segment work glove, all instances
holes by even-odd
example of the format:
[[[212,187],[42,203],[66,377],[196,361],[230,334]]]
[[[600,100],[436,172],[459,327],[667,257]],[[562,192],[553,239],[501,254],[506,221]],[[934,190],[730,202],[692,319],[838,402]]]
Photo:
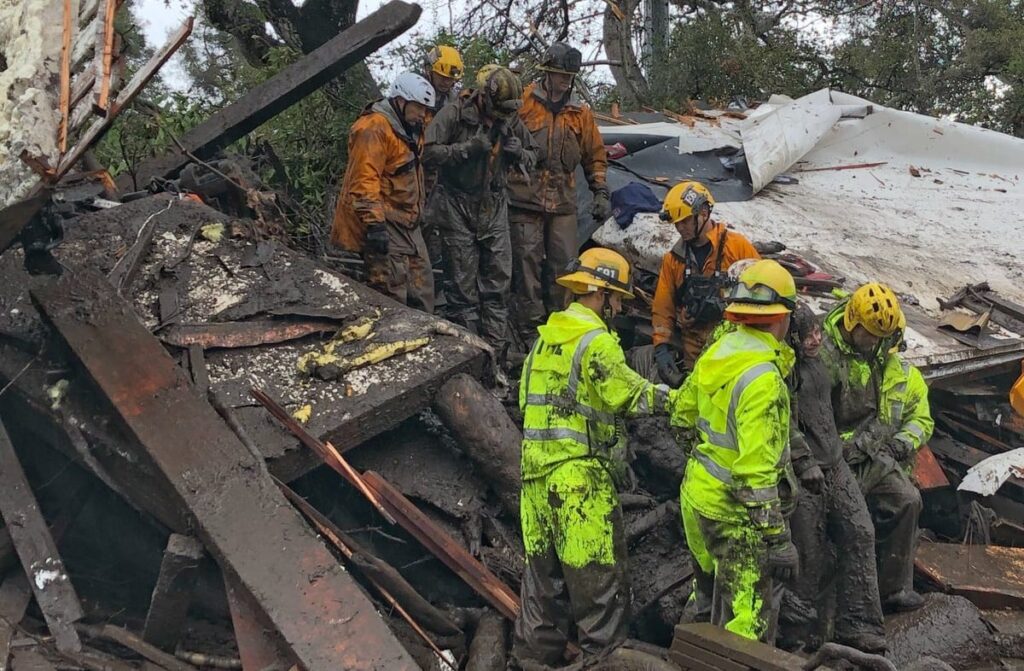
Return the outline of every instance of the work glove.
[[[598,191],[594,196],[591,213],[595,221],[599,223],[603,223],[611,216],[611,207],[609,197],[607,193],[603,191]]]
[[[679,369],[676,363],[674,355],[669,344],[664,343],[655,346],[655,361],[659,377],[663,382],[673,388],[678,388],[684,379],[684,375]]]
[[[913,446],[909,441],[893,438],[886,443],[886,449],[897,463],[902,464],[907,463],[914,454],[915,450]]]
[[[795,581],[799,576],[799,555],[796,547],[790,539],[788,534],[782,534],[778,537],[768,537],[768,550],[766,562],[766,571],[772,578],[789,583]]]
[[[798,476],[800,482],[804,489],[813,494],[821,494],[823,487],[825,478],[822,469],[816,464],[801,472]]]
[[[491,149],[491,143],[483,134],[478,134],[457,145],[461,154],[467,158],[473,158],[488,153]]]
[[[372,223],[367,226],[366,232],[364,249],[366,253],[380,255],[387,255],[389,250],[389,236],[385,224],[381,223]]]
[[[506,155],[516,160],[522,160],[524,148],[521,140],[515,136],[510,136],[504,141],[503,150]]]

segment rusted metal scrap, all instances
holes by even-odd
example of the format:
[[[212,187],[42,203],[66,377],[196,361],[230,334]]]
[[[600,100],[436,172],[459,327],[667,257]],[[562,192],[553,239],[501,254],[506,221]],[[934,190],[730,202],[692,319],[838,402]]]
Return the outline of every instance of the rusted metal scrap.
[[[392,669],[412,671],[417,666],[349,574],[343,570],[262,469],[258,459],[236,437],[208,403],[196,396],[184,374],[157,339],[140,324],[133,310],[96,272],[68,270],[59,278],[30,292],[47,322],[57,331],[100,393],[108,399],[125,438],[122,448],[134,459],[132,472],[145,471],[153,474],[153,486],[142,492],[132,482],[119,482],[127,493],[156,513],[167,509],[154,503],[154,499],[167,499],[188,511],[188,523],[225,571],[230,570],[255,600],[307,671]],[[175,531],[186,531],[180,520],[167,519]],[[323,635],[324,623],[331,623],[331,636]]]
[[[316,334],[335,332],[339,328],[339,322],[330,320],[288,321],[277,320],[196,324],[174,324],[160,334],[160,338],[164,343],[178,347],[186,348],[196,344],[204,349],[250,347],[285,342]]]

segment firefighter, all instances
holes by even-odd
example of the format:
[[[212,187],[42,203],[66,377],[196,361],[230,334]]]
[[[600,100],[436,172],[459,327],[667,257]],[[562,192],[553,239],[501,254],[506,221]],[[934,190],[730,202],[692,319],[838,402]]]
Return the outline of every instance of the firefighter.
[[[457,98],[457,92],[455,86],[461,78],[464,71],[464,64],[460,53],[454,47],[443,45],[437,45],[428,51],[424,64],[425,76],[431,84],[435,93],[435,102],[428,111],[425,125],[429,123],[444,106]]]
[[[462,92],[456,101],[444,107],[427,127],[424,160],[426,167],[437,171],[438,180],[430,195],[426,214],[431,223],[440,229],[446,257],[448,318],[483,336],[500,352],[507,341],[508,313],[507,303],[511,277],[512,258],[508,222],[507,173],[511,170],[530,171],[535,161],[535,143],[516,113],[522,101],[522,85],[514,73],[503,67],[492,68],[480,87]]]
[[[424,64],[424,75],[433,86],[435,94],[435,103],[427,112],[424,124],[425,128],[443,107],[457,98],[456,84],[461,78],[464,71],[464,65],[460,53],[453,47],[438,44],[427,53]],[[426,219],[423,223],[423,232],[432,266],[436,270],[444,270],[443,249],[439,229]],[[429,195],[436,180],[436,172],[428,169],[424,174],[427,195]]]
[[[769,643],[774,641],[782,583],[794,581],[800,566],[797,551],[791,540],[784,513],[793,503],[797,489],[789,457],[789,397],[785,379],[793,367],[795,354],[785,341],[797,291],[792,276],[774,260],[762,260],[745,269],[730,293],[724,316],[736,325],[707,348],[682,386],[678,409],[673,412],[673,422],[697,429],[698,438],[688,460],[680,492],[684,532],[693,560],[704,575],[712,577],[711,622],[739,635]]]
[[[829,370],[836,425],[844,439],[844,456],[854,473],[866,500],[875,528],[877,570],[882,607],[888,611],[912,610],[923,605],[923,598],[913,590],[913,563],[922,499],[909,474],[917,450],[930,436],[934,426],[929,407],[927,386],[918,370],[900,357],[898,350],[906,323],[898,298],[888,286],[872,282],[862,286],[833,309],[824,320],[825,337],[820,357]]]
[[[679,234],[679,240],[663,258],[652,307],[652,339],[655,349],[655,359],[660,379],[676,388],[683,378],[670,342],[677,327],[682,341],[683,369],[690,371],[710,335],[723,316],[724,291],[729,285],[728,268],[741,259],[759,259],[760,255],[745,236],[710,218],[715,201],[707,187],[696,181],[684,181],[674,186],[666,195],[661,213],[661,219],[673,225]]]
[[[794,313],[790,333],[791,343],[797,353],[797,365],[791,380],[791,426],[790,437],[793,468],[803,488],[790,522],[794,542],[799,551],[803,577],[792,589],[797,599],[787,599],[785,603],[799,603],[805,612],[789,618],[783,612],[782,621],[784,638],[812,649],[820,647],[828,628],[824,618],[807,618],[812,608],[820,614],[828,607],[821,595],[829,594],[828,586],[835,584],[835,614],[833,640],[869,653],[885,654],[886,644],[875,557],[875,538],[870,512],[853,473],[843,457],[843,444],[834,419],[829,371],[819,357],[823,336],[820,320],[807,305],[801,304]],[[825,575],[832,551],[833,545],[836,564],[833,575]]]
[[[434,90],[428,81],[418,74],[406,72],[396,78],[386,99],[375,102],[366,107],[352,126],[348,140],[348,162],[333,218],[331,241],[343,249],[362,254],[370,286],[405,304],[429,312],[434,309],[434,288],[429,256],[420,226],[420,219],[425,197],[423,170],[420,159],[423,147],[422,127],[426,112],[435,103]]]
[[[590,107],[576,99],[573,93],[574,81],[581,68],[582,58],[580,51],[562,42],[555,42],[548,48],[540,69],[542,78],[526,88],[519,116],[538,144],[538,168],[533,174],[514,172],[509,176],[509,218],[513,251],[513,292],[516,302],[516,320],[523,340],[529,345],[537,327],[549,313],[565,308],[568,293],[553,281],[577,254],[577,201],[575,171],[581,165],[594,198],[591,213],[596,220],[603,221],[610,216],[610,202],[606,182],[607,160],[603,142]]]
[[[575,634],[584,653],[595,653],[621,642],[627,635],[630,604],[623,519],[616,488],[628,478],[623,417],[667,413],[678,392],[651,383],[628,367],[617,336],[609,329],[610,320],[620,311],[622,301],[633,297],[629,265],[623,257],[609,249],[597,248],[586,250],[557,282],[574,294],[575,302],[549,317],[524,364],[518,399],[523,416],[521,519],[526,559],[521,595],[522,610],[515,624],[515,655],[520,659],[551,665],[559,661],[571,635]]]

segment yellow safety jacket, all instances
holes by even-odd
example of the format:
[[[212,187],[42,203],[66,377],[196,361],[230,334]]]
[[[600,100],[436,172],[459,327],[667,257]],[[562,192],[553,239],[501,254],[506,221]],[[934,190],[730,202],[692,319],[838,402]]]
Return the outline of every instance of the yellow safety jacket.
[[[916,367],[901,359],[898,354],[889,354],[880,389],[879,419],[882,423],[896,430],[895,439],[904,441],[916,451],[930,438],[934,427],[934,422],[931,416],[927,385],[921,373]]]
[[[633,416],[667,413],[673,398],[679,394],[665,385],[653,384],[628,367],[618,339],[596,313],[578,303],[572,303],[566,310],[551,314],[547,323],[538,328],[539,337],[524,364],[519,393],[519,404],[523,414],[522,478],[526,480],[545,476],[558,465],[572,459],[594,457],[603,460],[615,472],[624,457],[625,435],[620,418],[626,415]]]
[[[699,429],[699,442],[691,452],[681,489],[682,501],[707,518],[727,522],[753,524],[766,536],[785,532],[780,481],[787,480],[789,494],[796,493],[796,481],[790,464],[789,445],[790,410],[788,389],[784,379],[794,365],[795,355],[791,348],[763,331],[741,325],[714,342],[697,361],[694,370],[684,383],[678,409],[673,415],[674,422]]]

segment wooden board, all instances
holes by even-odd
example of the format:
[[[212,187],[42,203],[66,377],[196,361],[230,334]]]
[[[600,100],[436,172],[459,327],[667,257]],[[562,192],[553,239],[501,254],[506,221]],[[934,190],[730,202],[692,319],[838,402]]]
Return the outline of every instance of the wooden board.
[[[946,592],[962,596],[973,602],[980,608],[994,609],[1007,608],[1024,609],[1024,549],[996,546],[935,543],[920,543],[915,559],[915,569]]]
[[[676,626],[674,640],[689,644],[757,671],[801,671],[804,659],[760,642],[747,639],[712,624],[701,623]]]
[[[59,650],[75,652],[82,648],[73,624],[84,616],[82,608],[51,534],[42,515],[5,428],[0,423],[0,510],[30,584],[37,603],[42,611],[48,627]]]
[[[45,318],[65,342],[129,437],[122,446],[134,461],[136,469],[149,470],[162,478],[165,492],[189,514],[198,536],[221,565],[238,577],[241,586],[256,600],[307,671],[334,671],[338,669],[416,669],[416,665],[376,613],[371,602],[289,504],[258,462],[207,403],[197,398],[185,376],[157,340],[138,321],[132,309],[97,272],[68,269],[60,279],[32,289],[32,296]],[[135,484],[121,481],[122,488],[131,495]]]
[[[212,115],[181,138],[181,143],[186,151],[202,159],[208,158],[298,102],[415,25],[422,11],[419,5],[393,0],[339,34],[312,52],[252,89],[236,102]],[[135,182],[141,188],[153,177],[173,177],[192,159],[183,153],[175,152],[142,163],[136,171]],[[131,186],[128,181],[118,184],[123,190]]]
[[[942,488],[951,486],[949,481],[928,445],[923,445],[918,451],[915,458],[915,463],[912,475],[914,481],[920,490],[925,491]]]

